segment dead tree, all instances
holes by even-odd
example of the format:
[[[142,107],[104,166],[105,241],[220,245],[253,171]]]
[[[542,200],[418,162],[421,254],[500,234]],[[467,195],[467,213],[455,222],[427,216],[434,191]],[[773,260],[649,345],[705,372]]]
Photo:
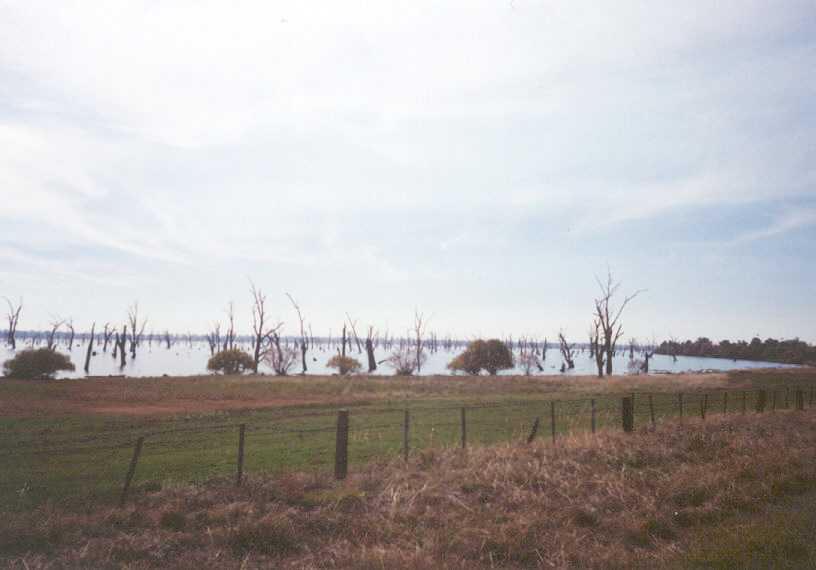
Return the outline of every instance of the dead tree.
[[[415,315],[413,331],[415,338],[415,348],[416,370],[417,374],[419,374],[421,370],[421,366],[425,359],[423,341],[423,337],[427,323],[424,317],[424,314],[415,309]]]
[[[109,329],[109,323],[105,323],[103,329],[103,353],[107,353],[107,348],[112,336],[115,329]]]
[[[642,368],[643,372],[648,373],[649,371],[649,365],[650,359],[654,356],[656,348],[656,342],[653,338],[652,341],[651,346],[643,348],[644,363]]]
[[[562,331],[558,334],[559,338],[560,350],[565,363],[567,369],[574,369],[575,366],[573,354],[574,344],[569,344],[566,339]],[[563,365],[562,368],[563,371]]]
[[[126,344],[128,336],[128,328],[127,324],[123,325],[122,333],[120,336],[117,332],[116,341],[120,362],[120,369],[123,369],[126,365]],[[114,351],[114,359],[116,355],[116,351]]]
[[[634,356],[637,343],[637,341],[635,338],[631,338],[629,342],[629,346],[630,360],[634,360]]]
[[[234,306],[233,302],[228,303],[227,316],[227,323],[228,323],[223,345],[223,350],[233,349],[235,344],[236,336],[234,313]]]
[[[373,330],[373,326],[370,326],[367,337],[365,342],[365,346],[368,360],[368,373],[370,374],[376,371],[377,367],[377,364],[374,353]]]
[[[136,350],[141,340],[147,323],[147,319],[144,319],[139,326],[139,311],[138,302],[135,302],[128,310],[128,319],[131,331],[130,342],[130,348],[131,358],[136,358]]]
[[[89,373],[89,369],[91,357],[93,353],[93,349],[95,326],[95,322],[94,322],[91,329],[90,336],[88,343],[88,349],[87,347],[85,362],[84,367],[84,371],[86,375]]]
[[[358,335],[356,331],[356,321],[353,321],[348,313],[346,313],[347,320],[351,328],[354,339],[358,350],[358,354],[362,354],[362,346]],[[349,343],[350,345],[350,340]]]
[[[54,351],[56,348],[55,338],[58,331],[63,325],[65,323],[64,319],[57,318],[52,320],[51,325],[51,329],[48,335],[47,340],[47,349]]]
[[[206,338],[210,350],[211,356],[215,354],[217,350],[219,350],[221,342],[220,331],[221,325],[218,321],[213,324],[211,331],[207,333]]]
[[[69,331],[69,337],[67,345],[70,353],[72,349],[75,336],[75,330],[73,324],[73,319],[68,319],[65,324]]]
[[[16,333],[21,311],[23,305],[22,298],[19,301],[15,306],[10,299],[5,298],[8,308],[7,318],[8,322],[7,339],[8,345],[14,350],[16,350]]]
[[[252,315],[252,326],[254,335],[253,346],[253,371],[257,374],[259,364],[268,350],[273,338],[284,324],[280,322],[271,327],[268,325],[265,305],[266,296],[251,283],[251,293],[253,298]]]
[[[613,298],[621,284],[614,282],[611,272],[609,270],[606,282],[596,279],[601,290],[601,297],[595,300],[595,316],[599,324],[603,350],[606,356],[606,374],[611,376],[613,369],[612,359],[615,353],[617,340],[624,334],[620,320],[621,316],[628,303],[644,290],[639,290],[629,296],[625,297],[619,308],[612,306]]]
[[[591,331],[590,344],[590,351],[596,363],[598,378],[602,378],[604,374],[605,354],[600,345],[600,324],[597,318],[594,322],[594,331]]]
[[[300,349],[302,368],[302,373],[304,376],[307,372],[306,354],[307,350],[307,337],[304,319],[300,308],[293,297],[289,293],[285,293],[296,310],[300,326]]]

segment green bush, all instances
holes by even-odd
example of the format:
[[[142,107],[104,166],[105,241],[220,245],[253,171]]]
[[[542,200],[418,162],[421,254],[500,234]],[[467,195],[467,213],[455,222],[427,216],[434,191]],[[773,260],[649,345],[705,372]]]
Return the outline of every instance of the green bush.
[[[3,368],[5,377],[26,379],[41,378],[49,378],[58,371],[74,371],[75,367],[68,356],[51,350],[47,348],[42,348],[37,350],[29,349],[17,353],[12,359],[5,361]]]
[[[340,375],[345,375],[359,371],[362,367],[361,363],[357,360],[351,357],[338,355],[334,355],[328,362],[326,367],[330,368],[337,369]]]
[[[236,348],[224,350],[217,353],[210,358],[207,365],[207,369],[214,372],[220,372],[224,374],[239,374],[247,370],[254,369],[254,362],[251,356],[245,352]]]
[[[505,343],[497,339],[485,340],[476,340],[469,343],[465,351],[453,359],[448,365],[449,370],[460,371],[475,375],[485,370],[491,375],[496,375],[498,371],[513,368],[514,364],[512,352]]]

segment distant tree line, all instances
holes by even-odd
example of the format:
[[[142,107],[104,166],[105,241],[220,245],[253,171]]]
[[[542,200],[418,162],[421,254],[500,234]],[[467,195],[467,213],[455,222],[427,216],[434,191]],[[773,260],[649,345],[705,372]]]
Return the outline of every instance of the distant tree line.
[[[763,340],[755,336],[750,342],[725,340],[715,343],[705,337],[701,337],[694,341],[688,340],[683,342],[672,340],[662,342],[658,348],[656,353],[672,356],[689,356],[710,357],[794,364],[816,364],[816,347],[798,339],[780,340],[770,338]]]

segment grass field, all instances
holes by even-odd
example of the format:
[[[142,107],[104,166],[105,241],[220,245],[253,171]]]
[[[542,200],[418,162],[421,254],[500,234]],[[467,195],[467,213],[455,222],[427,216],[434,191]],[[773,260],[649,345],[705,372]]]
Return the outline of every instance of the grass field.
[[[650,422],[649,393],[657,419],[679,415],[677,392],[684,392],[684,414],[698,416],[705,393],[708,413],[741,412],[743,396],[748,410],[752,409],[757,388],[774,388],[779,409],[792,406],[789,388],[816,386],[816,372],[806,369],[656,377],[612,377],[600,381],[591,377],[455,377],[405,378],[383,377],[222,377],[82,380],[39,382],[0,380],[0,459],[3,465],[0,500],[3,510],[27,510],[47,501],[79,506],[113,500],[119,492],[138,436],[147,437],[135,476],[135,493],[157,487],[167,481],[193,482],[232,476],[236,471],[239,424],[246,424],[245,472],[252,474],[297,471],[327,472],[333,465],[337,408],[351,410],[349,461],[352,470],[376,458],[392,457],[402,452],[404,409],[410,410],[410,446],[413,450],[457,446],[461,437],[461,407],[467,407],[467,438],[469,446],[525,439],[536,417],[541,419],[539,438],[552,437],[551,402],[555,402],[555,432],[558,437],[591,429],[591,399],[595,399],[597,429],[620,428],[620,397],[636,393],[636,425]]]
[[[216,479],[200,484],[166,483],[136,494],[125,510],[99,504],[73,510],[50,504],[0,517],[0,565],[15,569],[74,568],[356,568],[458,569],[519,568],[676,568],[681,569],[816,568],[816,548],[812,539],[816,518],[812,507],[816,502],[816,412],[809,410],[759,414],[735,414],[662,421],[627,435],[618,430],[563,436],[556,445],[540,440],[531,445],[515,442],[467,449],[429,449],[413,453],[407,463],[395,458],[359,465],[344,482],[314,471],[269,476],[254,474],[238,489],[230,480]]]

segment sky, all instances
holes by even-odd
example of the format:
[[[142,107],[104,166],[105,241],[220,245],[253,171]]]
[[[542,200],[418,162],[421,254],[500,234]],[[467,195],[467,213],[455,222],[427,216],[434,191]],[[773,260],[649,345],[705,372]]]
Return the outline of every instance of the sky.
[[[206,332],[234,300],[240,333],[250,332],[250,281],[267,294],[270,315],[296,333],[296,315],[284,293],[294,295],[316,335],[338,332],[346,316],[392,334],[404,334],[420,310],[438,335],[554,337],[560,329],[580,341],[587,337],[599,277],[611,270],[623,294],[645,289],[628,307],[623,321],[626,338],[801,338],[816,342],[816,72],[816,5],[811,1],[549,1],[342,2],[72,1],[0,1],[0,296],[24,300],[20,329],[41,329],[60,316],[87,330],[92,322],[121,322],[135,300],[154,330]]]

